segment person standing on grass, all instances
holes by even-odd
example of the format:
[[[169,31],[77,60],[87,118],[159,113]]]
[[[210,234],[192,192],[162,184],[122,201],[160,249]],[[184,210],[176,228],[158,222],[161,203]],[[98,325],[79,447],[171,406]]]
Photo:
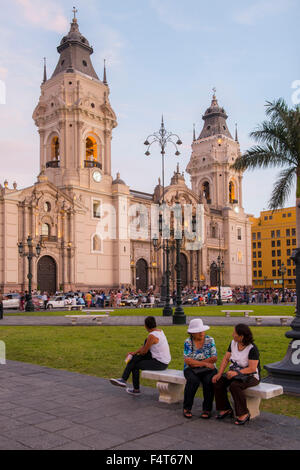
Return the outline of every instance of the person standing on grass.
[[[47,310],[48,299],[48,295],[45,291],[42,297],[42,299],[44,303],[44,310]]]
[[[145,319],[145,327],[149,334],[143,346],[136,351],[127,354],[132,356],[132,358],[128,363],[123,373],[122,378],[116,379],[110,379],[111,384],[120,387],[126,388],[127,393],[137,396],[141,394],[139,382],[139,376],[140,370],[151,370],[158,371],[167,369],[168,366],[171,360],[170,348],[166,337],[163,331],[157,328],[155,318],[151,316]],[[127,381],[130,375],[132,372],[133,390],[127,386]]]

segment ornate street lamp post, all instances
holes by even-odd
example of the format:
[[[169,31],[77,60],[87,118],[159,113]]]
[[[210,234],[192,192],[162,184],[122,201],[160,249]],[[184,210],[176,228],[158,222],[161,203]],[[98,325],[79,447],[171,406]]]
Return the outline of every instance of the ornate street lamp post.
[[[184,235],[184,230],[179,231],[179,228],[177,231],[173,230],[173,236],[175,233],[176,257],[176,263],[175,267],[176,273],[176,306],[175,311],[173,317],[173,324],[178,325],[186,324],[186,317],[184,313],[184,310],[182,306],[182,292],[181,269],[181,248],[182,242]],[[178,196],[176,199],[177,213],[177,218],[181,210],[181,205],[180,207]],[[193,216],[193,232],[195,229],[195,219]]]
[[[286,302],[285,301],[285,297],[284,280],[284,276],[286,272],[287,269],[286,268],[284,265],[285,264],[282,264],[279,270],[280,274],[282,277],[282,303]]]
[[[223,272],[224,268],[224,263],[223,259],[221,262],[221,259],[220,254],[217,259],[217,264],[214,260],[211,267],[212,269],[213,270],[217,272],[218,293],[218,296],[217,305],[223,305],[221,293],[221,273]]]
[[[149,135],[144,144],[148,148],[144,155],[150,156],[149,148],[155,143],[158,144],[161,150],[162,160],[162,197],[160,201],[160,206],[161,204],[164,211],[165,201],[164,197],[165,187],[165,156],[167,144],[169,143],[173,144],[176,150],[175,155],[179,156],[178,146],[182,145],[182,141],[180,139],[178,135],[169,132],[165,129],[163,117],[162,118],[161,126],[159,131]],[[166,244],[164,237],[162,243],[158,249],[162,248],[163,252],[163,271],[161,291],[161,300],[165,303],[165,307],[164,312],[169,315],[171,315],[170,310],[167,299],[169,288],[169,283],[170,277],[169,268],[168,266],[166,270],[166,257],[168,258],[169,254],[169,247],[168,240]],[[173,139],[175,138],[176,142]]]
[[[170,305],[170,279],[169,258],[170,251],[169,240],[167,239],[165,244],[163,241],[163,246],[158,243],[158,239],[156,235],[155,235],[153,239],[153,244],[155,251],[159,251],[162,247],[165,253],[166,251],[166,273],[165,271],[166,279],[166,288],[165,305],[163,311],[163,316],[172,316],[173,312],[173,310],[171,306]],[[162,234],[162,216],[160,213],[159,222],[159,227],[160,237]]]
[[[27,244],[28,250],[29,251],[25,252],[23,243],[22,242],[18,244],[19,254],[22,257],[27,257],[28,261],[28,289],[29,291],[28,296],[28,300],[26,304],[26,311],[29,312],[33,312],[34,310],[34,306],[32,300],[32,277],[33,279],[32,270],[32,259],[35,257],[39,257],[41,253],[41,246],[39,242],[36,246],[36,255],[34,252],[33,241],[31,236],[29,236],[27,240]]]

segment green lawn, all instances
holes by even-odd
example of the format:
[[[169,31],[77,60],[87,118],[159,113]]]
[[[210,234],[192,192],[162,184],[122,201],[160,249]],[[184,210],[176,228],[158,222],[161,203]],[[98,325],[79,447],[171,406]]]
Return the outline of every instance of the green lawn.
[[[144,327],[83,327],[0,327],[0,340],[5,341],[7,350],[7,359],[30,363],[107,378],[120,376],[125,365],[124,360],[127,352],[135,349],[142,344],[146,336]],[[256,343],[260,351],[262,365],[278,361],[284,357],[289,341],[284,335],[288,328],[278,327],[253,327],[252,329]],[[186,326],[163,327],[170,343],[172,358],[170,368],[183,369],[183,343],[187,336],[187,330]],[[270,400],[263,400],[262,405],[262,410],[300,418],[299,398],[284,395]],[[218,351],[218,366],[231,340],[232,327],[211,327],[209,334],[215,338]],[[142,385],[155,387],[155,382],[143,380]],[[262,368],[262,376],[266,377],[266,371]]]
[[[261,306],[253,305],[231,305],[227,306],[227,305],[220,306],[212,305],[200,307],[189,307],[184,306],[184,311],[186,315],[193,316],[225,316],[225,313],[222,313],[222,310],[254,310],[250,315],[268,315],[272,316],[289,315],[294,315],[295,310],[295,306],[279,305],[272,305]],[[126,309],[122,308],[120,309],[116,309],[110,314],[113,316],[146,316],[150,315],[154,316],[158,316],[162,315],[162,308],[140,309]],[[74,313],[79,314],[81,312],[55,311],[42,311],[44,310],[31,313],[24,312],[22,313],[10,312],[4,316],[62,316]],[[234,316],[243,316],[243,313],[231,314]],[[91,309],[91,313],[93,313],[94,309]]]

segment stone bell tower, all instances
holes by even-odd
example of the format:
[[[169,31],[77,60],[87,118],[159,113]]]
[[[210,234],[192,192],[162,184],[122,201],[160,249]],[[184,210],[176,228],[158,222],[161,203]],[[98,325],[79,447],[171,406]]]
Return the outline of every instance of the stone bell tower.
[[[240,148],[236,133],[235,140],[228,129],[226,121],[228,116],[223,108],[219,106],[216,96],[214,93],[211,105],[206,111],[203,117],[204,123],[203,128],[198,138],[194,134],[194,140],[192,144],[192,153],[190,161],[187,168],[187,172],[191,175],[192,190],[201,197],[203,201],[216,209],[221,209],[225,207],[235,207],[242,208],[242,174],[235,171],[230,168],[231,165],[240,154]]]
[[[66,188],[74,186],[85,188],[93,188],[93,184],[100,179],[108,184],[112,183],[111,170],[111,145],[112,131],[117,125],[116,116],[109,103],[109,89],[106,78],[106,69],[104,63],[104,74],[102,82],[98,77],[91,61],[93,50],[88,41],[80,32],[76,16],[76,12],[74,8],[74,16],[69,33],[62,40],[57,49],[60,56],[55,70],[51,78],[47,80],[46,64],[39,102],[33,114],[33,118],[40,134],[40,168],[45,170],[48,180],[60,188]]]
[[[202,250],[203,272],[206,283],[212,286],[216,285],[217,274],[215,268],[218,257],[224,262],[223,277],[223,283],[228,286],[251,285],[251,225],[248,215],[244,213],[242,197],[242,172],[237,172],[230,167],[241,153],[236,130],[235,140],[231,135],[226,122],[228,116],[223,107],[219,106],[214,89],[214,93],[211,104],[203,116],[204,126],[198,138],[194,135],[191,158],[186,170],[191,176],[192,189],[204,204],[206,217],[205,222],[205,236],[206,240]]]

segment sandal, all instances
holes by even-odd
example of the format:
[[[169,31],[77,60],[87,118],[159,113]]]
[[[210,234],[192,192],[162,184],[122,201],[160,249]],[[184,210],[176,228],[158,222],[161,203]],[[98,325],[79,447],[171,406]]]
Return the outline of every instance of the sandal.
[[[192,414],[190,410],[183,410],[183,416],[188,419],[191,419],[192,418]]]
[[[205,411],[203,411],[200,416],[202,419],[210,419],[211,417],[211,412]]]
[[[247,421],[249,424],[250,420],[250,414],[248,414],[246,418],[243,420],[241,420],[237,418],[234,424],[237,425],[244,425]]]
[[[228,416],[233,417],[233,410],[232,409],[228,410],[221,414],[220,412],[216,417],[216,419],[220,419],[219,420],[226,418]]]

